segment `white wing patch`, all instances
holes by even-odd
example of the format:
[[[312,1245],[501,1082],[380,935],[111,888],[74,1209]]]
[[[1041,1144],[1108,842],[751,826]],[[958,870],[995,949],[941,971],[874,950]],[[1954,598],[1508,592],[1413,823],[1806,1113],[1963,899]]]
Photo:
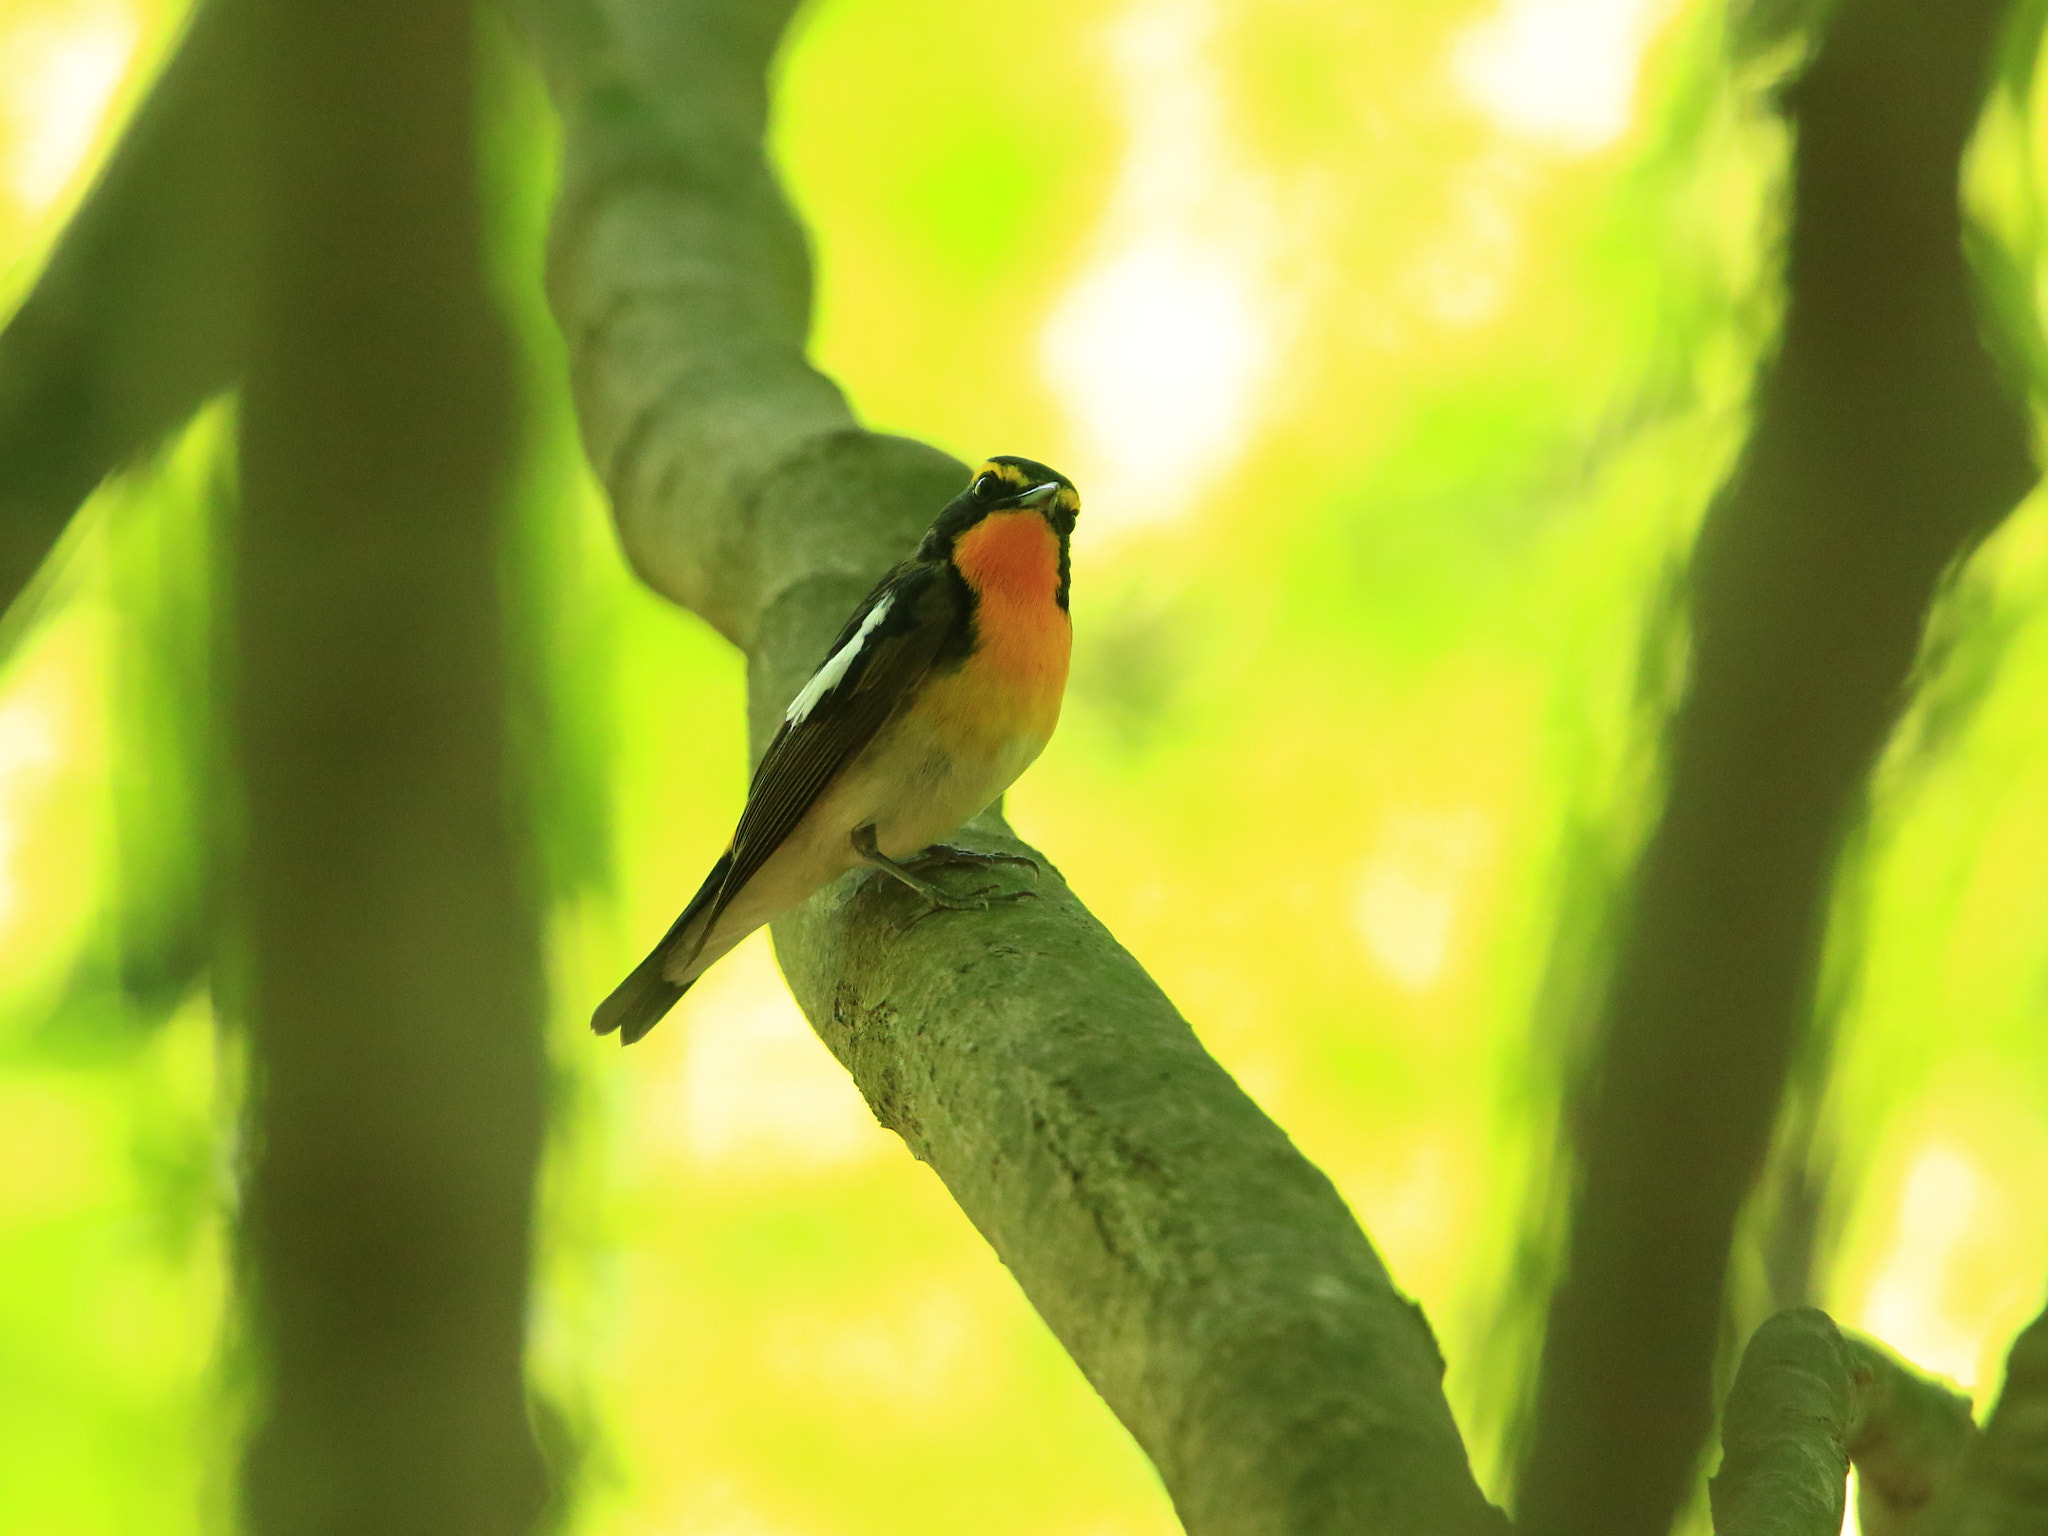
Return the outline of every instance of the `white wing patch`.
[[[789,705],[785,717],[787,723],[796,724],[804,720],[822,697],[842,680],[871,634],[884,619],[892,605],[895,593],[891,592],[883,597],[869,613],[854,636],[823,664]]]

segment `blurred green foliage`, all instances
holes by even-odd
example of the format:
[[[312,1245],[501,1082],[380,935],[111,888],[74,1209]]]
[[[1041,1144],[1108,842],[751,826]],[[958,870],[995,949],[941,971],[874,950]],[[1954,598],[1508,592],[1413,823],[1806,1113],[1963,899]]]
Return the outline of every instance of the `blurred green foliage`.
[[[1655,727],[1684,675],[1674,584],[1695,522],[1742,440],[1745,391],[1776,314],[1773,257],[1785,144],[1767,95],[1791,54],[1698,0],[1134,0],[1011,8],[980,0],[816,0],[782,64],[775,149],[815,240],[818,356],[870,422],[973,457],[1019,451],[1059,464],[1081,484],[1076,673],[1060,737],[1011,798],[1012,815],[1188,1013],[1210,1047],[1336,1182],[1443,1339],[1452,1401],[1495,1491],[1548,1259],[1556,1113],[1601,972],[1615,893],[1656,790]],[[648,1042],[623,1056],[583,1032],[587,1007],[665,924],[728,833],[745,781],[741,664],[723,642],[631,581],[577,454],[560,353],[539,289],[553,129],[512,45],[493,35],[486,125],[500,292],[519,329],[531,436],[510,568],[531,684],[518,703],[553,894],[557,1131],[545,1182],[533,1370],[558,1447],[580,1470],[572,1531],[814,1536],[896,1531],[1139,1536],[1174,1528],[1149,1470],[933,1178],[881,1130],[795,1013],[758,938],[713,974]],[[240,1387],[226,1257],[234,1178],[235,1047],[213,1033],[204,966],[226,799],[209,744],[211,510],[229,490],[220,411],[94,500],[0,685],[0,1526],[77,1534],[223,1530]],[[1826,992],[1841,1035],[1813,1141],[1830,1174],[1816,1302],[1984,1395],[2048,1268],[2037,1197],[2048,1175],[2048,725],[2048,515],[2030,503],[1962,575],[1842,889]],[[153,0],[0,0],[0,295],[18,297],[182,15]],[[1986,254],[2029,293],[2040,271],[2042,126],[2023,92],[1993,111],[1972,166]],[[1763,1261],[1740,1263],[1746,1308],[1762,1306]]]

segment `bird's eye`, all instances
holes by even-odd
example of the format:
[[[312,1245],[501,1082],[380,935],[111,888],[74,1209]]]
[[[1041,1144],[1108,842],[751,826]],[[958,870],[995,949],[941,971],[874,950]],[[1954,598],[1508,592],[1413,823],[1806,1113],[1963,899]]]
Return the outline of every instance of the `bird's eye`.
[[[972,487],[973,492],[978,499],[986,501],[994,499],[1000,494],[1003,484],[999,477],[992,473],[984,473],[975,480]]]

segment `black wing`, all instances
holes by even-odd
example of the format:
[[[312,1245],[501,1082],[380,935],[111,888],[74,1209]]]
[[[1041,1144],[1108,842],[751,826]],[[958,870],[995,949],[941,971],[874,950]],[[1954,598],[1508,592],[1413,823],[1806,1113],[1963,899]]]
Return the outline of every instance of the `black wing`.
[[[688,989],[670,976],[693,961],[723,910],[801,820],[834,777],[868,745],[898,706],[912,697],[933,666],[964,648],[970,605],[956,575],[946,566],[911,562],[892,570],[856,609],[806,687],[815,694],[799,717],[785,722],[756,771],[734,841],[663,938],[593,1014],[593,1028],[601,1034],[617,1030],[628,1045],[644,1036]],[[831,679],[824,676],[857,636],[861,639]],[[867,622],[886,598],[890,607],[872,627]]]
[[[898,568],[875,589],[847,623],[812,680],[812,686],[852,646],[840,675],[811,700],[809,708],[784,724],[758,766],[730,851],[730,864],[703,930],[707,935],[722,910],[792,832],[833,779],[869,745],[896,708],[914,695],[937,659],[956,646],[959,634],[969,620],[968,605],[955,575],[944,565],[913,563]],[[867,621],[885,600],[889,610],[871,626]]]

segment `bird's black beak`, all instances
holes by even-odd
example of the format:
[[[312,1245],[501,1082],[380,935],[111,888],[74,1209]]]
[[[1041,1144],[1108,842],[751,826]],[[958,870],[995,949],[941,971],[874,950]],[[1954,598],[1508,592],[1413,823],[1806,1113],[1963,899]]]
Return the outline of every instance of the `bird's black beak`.
[[[1013,504],[1019,507],[1034,507],[1041,506],[1055,494],[1059,487],[1055,480],[1035,486],[1013,498]]]

